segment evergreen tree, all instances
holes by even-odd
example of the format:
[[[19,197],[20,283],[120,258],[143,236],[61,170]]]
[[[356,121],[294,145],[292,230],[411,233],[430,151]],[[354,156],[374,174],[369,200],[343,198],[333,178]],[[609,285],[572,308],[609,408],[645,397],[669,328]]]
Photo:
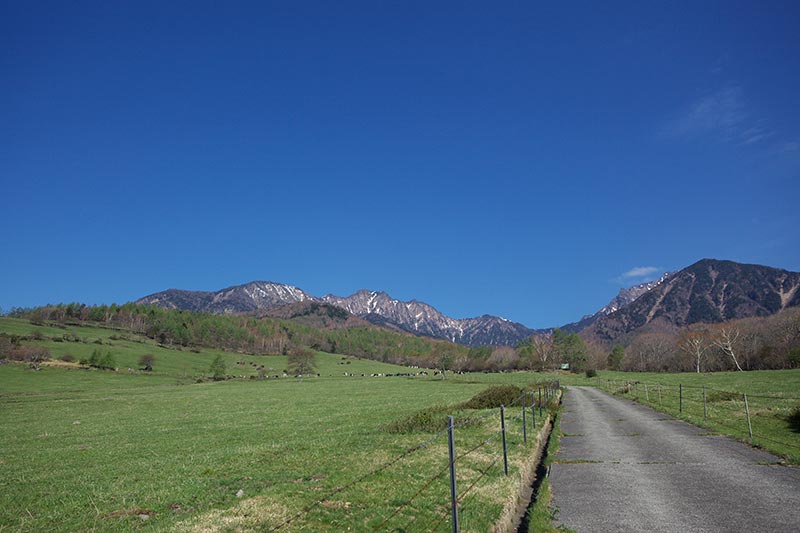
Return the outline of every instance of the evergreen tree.
[[[111,352],[107,352],[99,359],[98,367],[102,369],[115,370],[116,368],[116,362],[115,358]]]
[[[553,351],[560,360],[569,364],[572,372],[580,372],[585,369],[588,355],[586,347],[580,336],[574,333],[569,333],[559,329],[555,329],[553,337]]]
[[[99,351],[100,350],[94,349],[88,361],[88,366],[93,367],[99,367],[101,359],[101,355]]]
[[[617,344],[612,349],[608,357],[607,361],[609,369],[614,370],[619,370],[621,366],[622,360],[624,356],[624,349],[621,345]]]
[[[226,366],[223,358],[220,353],[213,361],[210,367],[209,372],[212,378],[217,381],[225,379],[226,371]]]

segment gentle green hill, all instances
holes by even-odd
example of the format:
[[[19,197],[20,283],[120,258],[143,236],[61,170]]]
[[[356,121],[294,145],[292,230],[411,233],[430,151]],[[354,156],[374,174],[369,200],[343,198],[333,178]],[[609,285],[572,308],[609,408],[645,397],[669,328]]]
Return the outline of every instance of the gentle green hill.
[[[23,336],[22,345],[45,347],[50,353],[50,357],[56,360],[65,355],[70,355],[77,361],[89,358],[94,351],[109,352],[113,355],[119,372],[139,372],[138,360],[145,354],[154,355],[153,374],[192,377],[207,375],[212,361],[220,354],[224,359],[228,375],[239,377],[258,376],[261,366],[267,376],[281,376],[287,367],[287,357],[280,355],[254,355],[235,353],[218,349],[162,345],[142,335],[94,326],[64,325],[60,327],[49,325],[32,325],[28,320],[0,317],[0,334]],[[352,374],[389,374],[418,372],[407,367],[344,355],[316,352],[317,371],[321,377],[343,376],[345,372]]]

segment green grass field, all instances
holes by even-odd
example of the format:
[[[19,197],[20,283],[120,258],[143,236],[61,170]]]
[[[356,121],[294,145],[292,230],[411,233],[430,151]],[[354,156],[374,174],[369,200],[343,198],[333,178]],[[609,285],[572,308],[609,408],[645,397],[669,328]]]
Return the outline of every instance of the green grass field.
[[[24,530],[210,529],[268,529],[291,517],[332,489],[347,484],[432,436],[427,433],[391,434],[383,425],[430,405],[460,403],[485,388],[485,384],[410,378],[355,378],[259,381],[241,380],[195,384],[168,377],[46,368],[37,372],[18,364],[0,365],[0,464],[3,472],[0,496],[0,526]],[[448,464],[445,435],[440,435],[427,447],[313,509],[285,528],[294,531],[332,531],[373,529]],[[530,448],[521,444],[520,423],[510,412],[508,429],[512,476],[506,479],[497,463],[465,503],[462,512],[463,531],[485,531],[501,514]],[[407,527],[413,532],[421,522],[435,522],[448,513],[447,475],[441,475],[416,499],[380,530]],[[466,488],[500,453],[500,439],[496,439],[459,463],[460,481]],[[462,452],[497,431],[499,418],[492,416],[477,424],[457,430],[457,445]]]
[[[68,326],[64,328],[31,325],[27,320],[0,317],[0,333],[28,336],[35,334],[43,339],[29,341],[24,344],[40,346],[48,349],[55,360],[66,354],[71,355],[77,360],[89,357],[93,351],[110,352],[114,355],[119,371],[139,370],[138,360],[147,353],[155,357],[154,374],[177,376],[207,376],[211,362],[220,354],[225,361],[228,374],[236,377],[258,375],[257,367],[263,365],[269,376],[280,376],[287,366],[287,358],[283,356],[255,356],[203,348],[195,349],[163,346],[146,337],[116,330],[93,327]],[[355,374],[368,373],[394,373],[409,372],[409,368],[343,355],[327,354],[319,352],[317,360],[317,371],[323,377],[340,377],[346,372]],[[65,335],[81,341],[63,341]]]
[[[332,354],[317,354],[319,377],[196,382],[219,352],[227,359],[229,375],[255,375],[251,362],[283,370],[287,358],[278,356],[249,356],[206,350],[195,352],[165,348],[143,338],[119,338],[120,332],[95,328],[36,328],[22,321],[2,318],[0,331],[27,336],[37,329],[43,339],[24,343],[47,347],[54,358],[66,352],[81,358],[97,348],[112,351],[121,369],[117,372],[48,365],[37,371],[17,363],[0,364],[0,530],[141,530],[269,530],[298,515],[279,530],[294,531],[412,531],[449,528],[448,456],[446,434],[418,431],[405,434],[390,433],[385,426],[430,406],[444,406],[460,418],[490,416],[456,429],[456,447],[460,454],[473,450],[458,461],[462,531],[485,531],[500,519],[519,489],[522,470],[529,468],[535,435],[523,444],[519,406],[508,410],[509,477],[503,476],[499,414],[497,410],[463,410],[458,405],[499,380],[493,375],[434,377],[368,377],[373,373],[410,372],[404,367]],[[153,373],[131,372],[142,353],[152,353],[157,360]],[[505,379],[529,385],[548,376],[515,373]],[[65,333],[82,338],[81,342],[54,342]],[[427,445],[398,460],[407,451],[428,440]]]
[[[486,416],[456,429],[457,462],[462,531],[486,531],[502,519],[517,495],[523,473],[530,468],[534,437],[523,444],[519,406],[507,409],[509,477],[503,475],[498,410],[466,410],[457,405],[492,385],[507,384],[530,387],[556,378],[567,384],[590,384],[618,392],[623,379],[662,386],[660,403],[650,388],[650,403],[675,415],[678,407],[673,392],[679,382],[687,387],[684,417],[698,424],[693,386],[752,393],[750,404],[756,443],[798,461],[791,451],[773,448],[765,439],[798,444],[798,434],[791,432],[783,418],[800,388],[799,371],[730,373],[709,376],[606,373],[590,380],[582,376],[527,373],[450,375],[445,381],[432,376],[371,378],[369,374],[410,372],[408,368],[322,352],[316,357],[320,377],[253,380],[257,364],[274,369],[267,373],[278,376],[287,364],[284,356],[251,356],[211,350],[176,350],[112,330],[71,326],[67,328],[36,327],[24,321],[0,317],[0,332],[29,336],[35,329],[40,340],[24,342],[47,347],[55,358],[67,352],[80,359],[95,349],[112,351],[121,370],[114,372],[66,366],[44,366],[39,372],[17,363],[0,364],[0,531],[97,530],[262,531],[280,527],[279,531],[446,531],[449,527],[448,459],[445,433],[422,431],[401,434],[388,432],[387,425],[434,405],[456,415],[458,421]],[[742,438],[739,400],[721,394],[707,419],[720,421],[720,428],[706,427]],[[219,382],[199,381],[219,353],[227,362],[228,374],[245,377]],[[153,372],[130,371],[145,352],[157,357]],[[538,527],[546,527],[550,513],[540,505],[536,511]],[[56,341],[66,333],[80,342]],[[638,386],[639,400],[644,401],[642,385]],[[537,416],[537,431],[544,420]]]

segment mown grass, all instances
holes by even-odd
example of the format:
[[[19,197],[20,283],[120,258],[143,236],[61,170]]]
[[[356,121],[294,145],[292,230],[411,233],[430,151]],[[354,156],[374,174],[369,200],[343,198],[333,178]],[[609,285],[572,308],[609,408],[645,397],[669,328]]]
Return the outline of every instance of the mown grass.
[[[800,435],[790,422],[791,413],[800,406],[800,369],[774,371],[725,372],[706,374],[689,373],[675,374],[602,372],[597,378],[576,380],[575,383],[595,385],[607,391],[635,400],[676,417],[718,433],[730,436],[779,455],[791,464],[800,464]],[[747,393],[753,436],[752,442],[749,436],[743,393]],[[703,405],[703,386],[706,390],[706,412],[704,418]],[[682,387],[683,403],[681,408],[680,391]]]
[[[80,360],[96,350],[112,352],[117,362],[117,373],[52,363],[37,371],[13,362],[0,367],[0,530],[188,530],[268,530],[290,520],[281,531],[417,530],[449,522],[446,435],[433,426],[396,435],[387,426],[436,405],[458,406],[494,382],[484,374],[471,380],[431,377],[368,377],[373,374],[410,373],[408,368],[336,354],[317,353],[318,377],[201,382],[215,356],[222,355],[232,376],[250,378],[262,364],[271,376],[281,375],[287,360],[282,356],[253,356],[208,349],[190,350],[158,345],[148,338],[105,328],[70,326],[58,328],[2,317],[0,333],[31,337],[22,344],[46,347],[54,359],[66,353]],[[458,407],[457,449],[461,452],[476,448],[458,461],[459,484],[466,493],[461,503],[462,531],[485,531],[502,515],[535,436],[523,445],[518,409],[507,411],[511,477],[502,475],[499,412]],[[154,372],[138,371],[138,360],[143,354],[155,355]],[[540,377],[526,375],[527,383]]]
[[[431,424],[394,434],[388,427],[436,406],[452,407],[460,422],[488,416],[456,430],[457,453],[475,450],[458,460],[459,494],[466,492],[460,508],[462,531],[488,531],[519,489],[521,470],[535,437],[523,445],[519,406],[507,408],[510,477],[503,476],[497,409],[465,409],[462,404],[491,385],[510,384],[533,390],[554,378],[568,384],[601,385],[603,379],[644,381],[661,384],[663,408],[674,414],[677,408],[668,391],[679,384],[697,385],[702,377],[710,388],[789,398],[800,389],[800,372],[716,374],[711,376],[605,373],[593,379],[567,374],[549,375],[526,373],[449,375],[445,381],[435,377],[367,377],[374,373],[404,373],[408,368],[333,354],[317,354],[318,378],[245,379],[196,383],[196,377],[206,375],[212,359],[221,353],[231,374],[250,378],[261,364],[276,376],[287,366],[284,356],[256,356],[202,349],[197,352],[160,346],[148,339],[99,328],[34,326],[22,320],[0,318],[0,331],[25,336],[36,330],[43,340],[25,342],[47,347],[54,358],[67,352],[80,359],[96,349],[112,351],[121,370],[115,372],[48,366],[37,372],[19,364],[0,364],[0,530],[187,530],[269,530],[294,517],[281,531],[427,531],[438,525],[444,531],[449,525],[446,435],[437,432],[439,409],[432,409]],[[783,399],[755,405],[751,402],[751,414],[772,416],[772,423],[753,423],[754,434],[797,443],[782,423]],[[741,426],[728,412],[738,411],[735,398],[719,402],[709,419]],[[139,357],[147,352],[156,356],[154,373],[135,371]],[[81,342],[58,342],[52,338],[67,333],[80,338]],[[428,443],[401,460],[396,459],[422,443]],[[537,430],[543,425],[537,410]]]
[[[51,366],[35,372],[23,365],[3,364],[0,373],[0,529],[40,531],[47,530],[268,530],[300,513],[283,531],[418,531],[449,523],[446,435],[427,432],[392,434],[384,426],[432,405],[459,405],[487,387],[487,383],[427,378],[330,378],[326,379],[202,382],[173,376],[68,370]],[[500,438],[495,438],[458,461],[459,486],[463,492],[480,478],[461,504],[462,531],[486,531],[501,515],[510,495],[518,491],[519,467],[529,455],[534,436],[523,445],[518,409],[507,409],[511,476],[503,476]],[[498,432],[500,423],[496,410],[472,410],[471,417],[490,416],[456,430],[456,447],[462,454]],[[430,443],[373,476],[367,475],[428,439]],[[363,477],[361,482],[326,499],[333,491]]]

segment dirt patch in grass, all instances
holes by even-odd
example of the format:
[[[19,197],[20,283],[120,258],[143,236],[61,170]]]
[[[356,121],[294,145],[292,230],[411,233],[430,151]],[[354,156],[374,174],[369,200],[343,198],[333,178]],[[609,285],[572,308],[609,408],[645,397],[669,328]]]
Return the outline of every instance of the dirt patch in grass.
[[[192,519],[177,524],[175,530],[194,533],[209,533],[227,530],[242,532],[260,531],[269,530],[286,520],[289,516],[289,510],[283,505],[266,496],[259,496],[243,500],[231,508],[218,510],[212,510]]]

